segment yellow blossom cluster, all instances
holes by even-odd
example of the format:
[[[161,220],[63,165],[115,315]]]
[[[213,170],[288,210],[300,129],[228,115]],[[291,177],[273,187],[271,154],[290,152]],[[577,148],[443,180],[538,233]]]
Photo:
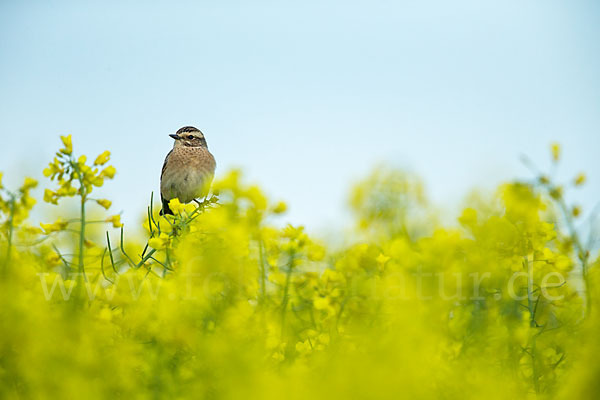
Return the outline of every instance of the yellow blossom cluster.
[[[85,199],[92,191],[94,186],[101,187],[104,183],[104,178],[113,179],[116,173],[116,169],[112,166],[102,167],[110,160],[110,152],[106,151],[101,154],[97,157],[92,165],[86,165],[87,158],[84,154],[76,159],[73,155],[73,148],[71,135],[61,137],[64,147],[59,150],[53,160],[43,172],[44,176],[57,181],[59,185],[58,189],[54,191],[49,189],[45,189],[44,196],[44,201],[54,204],[58,204],[58,200],[63,197],[71,197],[78,195]],[[106,200],[98,200],[98,204],[106,208],[110,207],[110,201]]]
[[[12,223],[15,226],[19,225],[27,219],[29,215],[29,213],[36,203],[36,201],[30,194],[31,190],[37,187],[38,183],[35,179],[27,177],[20,188],[14,193],[5,188],[2,183],[2,173],[0,173],[0,211],[4,215],[8,217],[4,224]]]
[[[55,222],[40,224],[45,234],[68,232],[71,224],[77,224],[76,235],[78,240],[76,256],[70,262],[55,250],[46,257],[59,265],[58,260],[63,262],[62,274],[70,276],[77,272],[79,279],[86,280],[86,260],[91,254],[86,255],[86,250],[97,250],[96,244],[87,237],[86,228],[88,224],[86,205],[89,201],[92,201],[107,211],[113,203],[107,199],[94,199],[90,197],[95,187],[103,186],[105,179],[113,179],[116,173],[115,167],[111,165],[106,166],[110,158],[110,151],[105,151],[98,155],[92,164],[88,164],[86,155],[75,157],[73,149],[72,136],[60,136],[63,146],[55,155],[54,159],[43,171],[44,176],[58,183],[58,188],[54,190],[48,188],[44,190],[44,201],[51,204],[58,205],[58,201],[62,198],[71,197],[79,197],[79,218],[73,219],[58,218]],[[119,214],[106,217],[102,222],[110,223],[115,228],[122,227],[121,217]]]

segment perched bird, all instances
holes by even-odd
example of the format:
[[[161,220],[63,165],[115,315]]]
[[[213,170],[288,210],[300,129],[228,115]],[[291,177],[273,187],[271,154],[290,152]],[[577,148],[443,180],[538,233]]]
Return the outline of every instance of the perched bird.
[[[161,215],[174,213],[169,207],[169,201],[177,197],[181,203],[187,203],[207,195],[214,176],[216,165],[215,159],[208,149],[205,137],[201,131],[191,126],[184,126],[174,134],[168,135],[175,140],[173,148],[166,156],[161,173],[161,196],[162,206]]]

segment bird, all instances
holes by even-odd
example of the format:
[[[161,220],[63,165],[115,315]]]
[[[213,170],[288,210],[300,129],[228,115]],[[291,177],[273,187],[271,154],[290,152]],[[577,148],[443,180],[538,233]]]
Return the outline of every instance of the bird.
[[[168,214],[173,215],[173,211],[169,207],[169,201],[177,197],[181,203],[187,203],[207,195],[215,173],[216,165],[215,159],[208,149],[207,143],[203,133],[198,129],[192,126],[184,126],[169,136],[174,139],[173,147],[164,160],[160,180],[160,188],[162,207],[160,215]]]

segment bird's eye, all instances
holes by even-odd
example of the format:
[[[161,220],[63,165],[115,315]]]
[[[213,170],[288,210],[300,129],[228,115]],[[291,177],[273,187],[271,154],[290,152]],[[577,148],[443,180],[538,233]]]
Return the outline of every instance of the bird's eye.
[[[188,139],[190,140],[194,138],[194,136],[192,135],[188,135],[187,138]]]

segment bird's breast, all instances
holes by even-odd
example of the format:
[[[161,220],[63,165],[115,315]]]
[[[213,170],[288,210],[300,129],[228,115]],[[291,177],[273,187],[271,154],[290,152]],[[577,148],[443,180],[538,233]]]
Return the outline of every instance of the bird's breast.
[[[194,199],[203,197],[207,195],[213,178],[215,167],[214,157],[207,151],[199,154],[188,154],[188,152],[177,154],[175,152],[170,156],[161,180],[161,193],[163,197],[168,200],[177,197],[182,203],[188,203]]]

